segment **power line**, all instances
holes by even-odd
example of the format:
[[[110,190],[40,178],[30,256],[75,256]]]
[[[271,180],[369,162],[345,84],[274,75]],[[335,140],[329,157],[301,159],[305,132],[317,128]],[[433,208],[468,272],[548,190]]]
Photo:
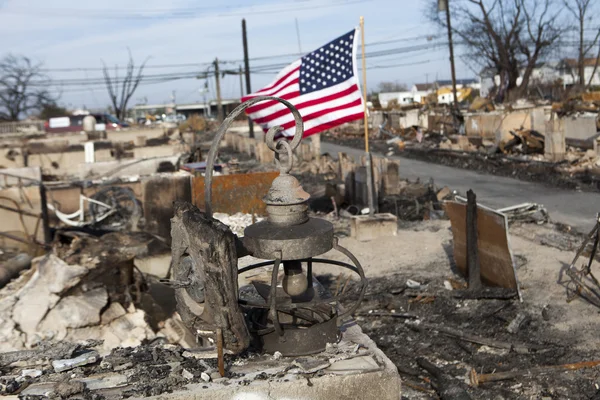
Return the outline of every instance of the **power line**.
[[[158,69],[169,68],[192,67],[199,67],[211,65],[212,61],[207,62],[189,63],[159,64],[161,65],[146,65],[144,69]],[[440,36],[430,35],[421,35],[408,38],[404,38],[391,40],[370,42],[365,44],[365,47],[379,46],[380,45],[424,39],[437,38]],[[67,68],[41,68],[40,70],[44,72],[67,72],[90,71],[103,71],[103,67],[71,67]],[[260,61],[285,58],[297,58],[302,57],[306,53],[284,53],[284,54],[261,56],[249,58],[249,61]],[[219,60],[220,63],[238,64],[244,60],[242,59],[235,59],[231,60]],[[128,67],[122,66],[116,66],[117,70],[125,69]]]
[[[311,10],[335,7],[344,6],[368,2],[374,0],[345,0],[332,2],[328,4],[295,6],[290,7],[290,3],[279,6],[267,5],[258,7],[254,6],[241,5],[231,11],[223,11],[209,14],[205,12],[208,8],[192,8],[164,10],[135,10],[128,13],[119,9],[114,12],[105,10],[59,9],[52,8],[48,9],[16,8],[10,8],[2,10],[5,14],[20,14],[33,15],[43,17],[64,17],[121,20],[177,19],[184,19],[197,18],[203,16],[214,18],[237,16],[244,16],[258,14],[270,14],[285,13],[306,10]],[[305,2],[313,3],[315,1],[305,0]]]

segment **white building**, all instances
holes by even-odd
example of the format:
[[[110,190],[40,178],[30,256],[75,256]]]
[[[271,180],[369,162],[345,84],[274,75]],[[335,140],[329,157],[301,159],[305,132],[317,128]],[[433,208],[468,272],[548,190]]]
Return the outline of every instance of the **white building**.
[[[379,93],[378,98],[382,108],[387,108],[390,102],[394,100],[396,101],[398,105],[411,105],[414,101],[414,97],[412,92],[408,91],[404,91],[402,92],[395,92]]]
[[[558,71],[565,87],[580,83],[579,82],[579,71],[577,59],[567,58],[562,60],[558,65]],[[594,68],[596,64],[596,58],[586,58],[584,61],[584,77],[586,85],[590,81],[590,77],[592,77],[591,84],[593,86],[600,86],[600,64],[594,72]]]
[[[579,83],[579,76],[578,63],[576,59],[566,58],[558,62],[549,62],[541,63],[533,69],[530,79],[530,84],[550,84],[561,81],[564,87],[568,87]],[[500,85],[500,76],[496,74],[490,69],[484,69],[480,74],[481,88],[480,93],[482,97],[487,97],[491,89]],[[584,63],[584,76],[587,83],[593,75],[591,86],[600,86],[600,64],[594,74],[594,68],[596,61],[594,58],[587,58]],[[520,71],[521,76],[517,80],[517,85],[522,84],[522,77],[524,69]]]

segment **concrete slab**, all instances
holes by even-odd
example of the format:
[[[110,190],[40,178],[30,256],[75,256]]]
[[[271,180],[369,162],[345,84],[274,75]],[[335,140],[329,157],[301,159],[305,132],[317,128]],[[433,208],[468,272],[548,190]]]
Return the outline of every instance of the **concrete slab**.
[[[342,340],[335,346],[338,351],[339,356],[333,356],[327,352],[311,356],[321,358],[330,364],[329,368],[319,370],[315,373],[305,373],[293,357],[272,358],[260,361],[250,360],[245,365],[230,365],[229,373],[236,378],[226,379],[218,379],[208,382],[194,383],[187,385],[187,390],[151,397],[164,400],[202,399],[221,400],[273,400],[277,399],[296,400],[333,400],[352,399],[375,400],[401,400],[401,381],[396,367],[353,320],[343,326]]]
[[[373,216],[365,215],[353,216],[351,219],[351,237],[352,237],[360,241],[369,241],[384,236],[395,236],[397,233],[397,216],[389,213],[381,213]]]

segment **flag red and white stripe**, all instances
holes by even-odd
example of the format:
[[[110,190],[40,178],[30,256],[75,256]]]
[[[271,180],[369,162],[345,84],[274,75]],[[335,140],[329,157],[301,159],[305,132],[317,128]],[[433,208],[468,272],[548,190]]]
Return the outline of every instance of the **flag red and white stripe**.
[[[287,100],[297,108],[304,120],[304,137],[315,134],[345,123],[364,118],[364,104],[359,85],[355,59],[356,54],[357,34],[355,29],[286,66],[270,84],[256,92],[244,97],[243,101],[259,96],[274,96]],[[286,106],[276,101],[264,101],[248,108],[246,112],[251,119],[265,130],[275,126],[283,126],[283,136],[293,136],[295,123],[292,114]]]

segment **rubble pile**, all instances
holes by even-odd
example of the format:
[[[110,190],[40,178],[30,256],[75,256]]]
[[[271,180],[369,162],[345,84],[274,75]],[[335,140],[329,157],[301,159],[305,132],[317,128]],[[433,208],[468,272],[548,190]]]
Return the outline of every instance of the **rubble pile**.
[[[557,318],[555,308],[542,309],[504,300],[488,300],[470,301],[453,298],[453,293],[466,287],[466,282],[452,278],[437,278],[399,273],[383,278],[371,279],[367,296],[357,313],[357,321],[366,333],[374,338],[379,346],[395,363],[403,379],[403,395],[408,398],[423,399],[434,398],[445,391],[448,385],[465,397],[440,397],[449,399],[538,398],[543,395],[552,398],[592,398],[598,391],[592,383],[596,374],[593,368],[585,369],[597,365],[586,360],[595,360],[593,352],[565,348],[569,339],[556,339],[562,334],[551,322]],[[570,367],[559,368],[563,363],[572,363]],[[352,287],[348,290],[356,297],[356,290]],[[428,368],[428,361],[437,368]],[[572,369],[568,374],[562,371]]]
[[[419,181],[412,182],[408,180],[401,180],[399,183],[398,195],[387,195],[380,199],[379,212],[390,213],[396,215],[400,220],[409,221],[417,221],[435,219],[446,219],[443,205],[443,201],[454,198],[454,193],[447,187],[437,188],[432,179],[427,183],[423,183]]]
[[[100,238],[81,234],[63,234],[55,244],[51,253],[33,260],[32,268],[0,290],[0,351],[10,351],[33,348],[43,341],[60,341],[101,340],[103,353],[120,346],[137,346],[146,341],[162,337],[175,342],[186,340],[177,320],[166,311],[159,313],[154,311],[161,308],[149,293],[152,283],[135,268],[134,259],[155,254],[166,246],[152,236],[142,233],[128,233],[116,232],[104,235]]]
[[[372,350],[352,336],[336,344],[331,344],[324,352],[311,356],[285,358],[280,354],[270,355],[248,352],[240,356],[225,355],[228,368],[226,378],[218,373],[216,353],[215,349],[190,350],[177,345],[156,341],[152,343],[125,348],[117,348],[102,356],[95,350],[100,342],[90,340],[78,343],[60,342],[45,342],[33,350],[0,354],[0,395],[39,396],[43,397],[100,396],[105,399],[120,399],[133,396],[140,397],[155,396],[180,390],[200,390],[204,392],[218,391],[227,387],[243,387],[259,381],[277,382],[318,379],[321,375],[344,375],[358,370],[375,371],[383,369]]]

